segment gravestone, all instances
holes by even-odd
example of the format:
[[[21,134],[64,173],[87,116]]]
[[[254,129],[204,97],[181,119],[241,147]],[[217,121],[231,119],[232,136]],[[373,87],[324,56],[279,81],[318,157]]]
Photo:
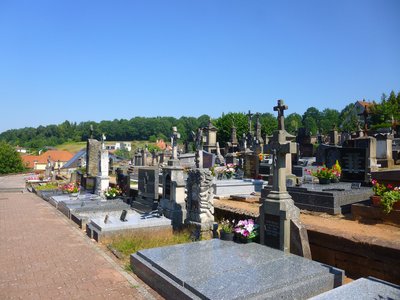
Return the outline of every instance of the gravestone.
[[[394,161],[392,157],[392,150],[393,138],[391,135],[379,133],[375,135],[375,136],[377,144],[376,145],[376,153],[377,163],[381,165],[381,167],[386,168],[392,168],[394,164]]]
[[[296,138],[296,141],[299,145],[299,151],[300,157],[310,157],[314,156],[314,147],[312,143],[311,142],[311,135],[309,131],[305,128],[299,128],[299,130],[298,134]]]
[[[186,200],[187,210],[187,218],[184,223],[194,225],[202,231],[212,230],[214,222],[214,208],[213,199],[214,195],[213,190],[213,178],[211,171],[207,169],[194,169],[188,171]]]
[[[334,145],[338,145],[339,143],[339,137],[338,132],[336,128],[336,125],[329,133],[329,144]]]
[[[376,156],[376,139],[373,137],[366,136],[368,137],[366,137],[354,139],[354,147],[357,148],[361,148],[366,149],[366,165],[367,171],[369,174],[372,172],[377,170],[378,168]]]
[[[96,194],[105,198],[104,193],[109,187],[109,155],[108,150],[105,149],[105,143],[104,145],[105,136],[103,135],[101,148],[98,154],[99,156],[99,173],[97,177],[96,175],[96,183],[95,194]]]
[[[272,190],[266,197],[260,199],[262,204],[260,208],[260,243],[278,249],[288,253],[295,252],[311,258],[310,253],[307,234],[303,228],[296,232],[295,228],[302,228],[299,219],[299,209],[295,206],[293,201],[286,189],[286,169],[287,155],[297,152],[297,144],[286,140],[289,134],[286,131],[284,125],[284,112],[288,107],[283,104],[283,100],[278,100],[278,105],[274,107],[274,111],[278,111],[278,129],[274,132],[273,137],[267,148],[268,151],[273,154],[273,175]],[[293,244],[292,240],[305,240],[299,244],[303,249],[290,249]]]
[[[172,220],[174,228],[180,227],[186,218],[185,188],[184,173],[183,169],[177,157],[177,139],[181,137],[177,131],[176,127],[173,127],[173,133],[171,137],[172,152],[173,156],[168,162],[168,165],[164,167],[162,171],[163,173],[162,178],[163,194],[160,200],[158,209],[163,215]]]
[[[244,176],[246,178],[251,178],[255,179],[258,178],[259,172],[259,163],[260,163],[258,155],[252,152],[248,152],[244,154],[244,166],[243,164]]]
[[[99,169],[99,153],[101,150],[101,142],[94,139],[89,139],[87,140],[86,161],[86,172],[87,176],[94,177],[98,176],[100,170]]]
[[[143,206],[148,208],[147,210],[149,211],[157,209],[158,204],[159,192],[159,167],[139,167],[138,188],[138,196],[135,200],[135,205],[137,201]]]

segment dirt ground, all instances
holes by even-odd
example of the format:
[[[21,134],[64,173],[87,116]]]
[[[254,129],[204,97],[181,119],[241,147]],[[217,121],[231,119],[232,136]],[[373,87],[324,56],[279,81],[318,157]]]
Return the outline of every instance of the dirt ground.
[[[301,211],[300,220],[309,229],[318,229],[318,231],[331,232],[338,234],[342,234],[357,240],[363,240],[368,239],[369,241],[374,240],[378,242],[381,241],[396,247],[400,247],[400,228],[395,226],[383,224],[364,224],[351,219],[351,215],[331,215],[324,213],[316,213],[304,211]],[[257,216],[259,213],[259,205],[256,201],[246,202],[220,199],[213,202],[216,207],[230,207],[241,210],[251,212]]]

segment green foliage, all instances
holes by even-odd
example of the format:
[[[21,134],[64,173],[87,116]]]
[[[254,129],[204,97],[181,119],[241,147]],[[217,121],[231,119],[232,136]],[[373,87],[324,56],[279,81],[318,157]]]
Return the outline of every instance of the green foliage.
[[[386,213],[390,213],[392,211],[393,207],[393,206],[396,202],[400,201],[400,191],[398,190],[392,190],[385,193],[384,193],[381,199],[381,204],[383,207],[383,209]]]
[[[357,113],[354,108],[354,104],[352,103],[346,106],[340,113],[339,119],[341,120],[340,126],[339,126],[342,131],[353,132],[357,129],[358,122],[358,118]]]
[[[291,134],[295,134],[302,125],[302,116],[296,113],[291,113],[293,114],[289,114],[285,119],[285,129]]]
[[[321,133],[326,134],[334,128],[332,127],[334,127],[338,128],[339,124],[339,119],[340,113],[336,110],[327,108],[323,110],[321,114],[320,125]]]
[[[394,91],[391,91],[389,97],[384,94],[382,95],[380,103],[376,103],[374,100],[374,104],[371,108],[371,127],[375,129],[380,128],[390,127],[392,120],[400,121],[400,92],[396,95]]]
[[[312,135],[315,135],[320,128],[321,115],[320,111],[316,108],[315,107],[311,107],[306,110],[302,117],[302,123],[303,127],[310,131]]]
[[[243,134],[248,131],[248,125],[247,116],[243,113],[233,113],[232,112],[223,115],[215,121],[213,123],[214,126],[218,128],[218,134],[217,136],[221,146],[222,146],[229,141],[231,134],[231,130],[233,123],[236,128],[237,136],[239,141]]]
[[[3,141],[0,141],[0,174],[5,174],[16,173],[24,171],[25,169],[23,162],[20,155],[14,148],[14,147],[7,143]]]
[[[126,149],[116,149],[114,153],[115,155],[124,159],[130,159],[131,157],[131,153]]]
[[[276,129],[277,131],[278,125],[277,119],[273,114],[269,113],[265,113],[260,116],[260,120],[262,132],[262,135],[265,136],[265,134],[272,135],[272,134]]]

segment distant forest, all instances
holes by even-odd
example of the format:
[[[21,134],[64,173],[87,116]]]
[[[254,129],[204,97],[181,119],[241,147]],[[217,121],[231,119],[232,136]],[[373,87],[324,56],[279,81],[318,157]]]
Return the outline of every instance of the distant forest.
[[[40,126],[36,128],[30,127],[9,130],[0,134],[0,141],[5,141],[12,145],[17,145],[33,149],[38,149],[48,146],[53,146],[68,142],[86,141],[90,134],[90,124],[94,129],[94,138],[100,139],[102,134],[106,135],[108,141],[124,141],[143,140],[154,141],[161,139],[168,140],[173,126],[177,127],[181,135],[181,142],[191,141],[191,132],[207,125],[210,119],[209,115],[203,115],[197,118],[193,117],[182,117],[178,119],[173,117],[135,117],[129,120],[123,119],[116,119],[112,121],[102,121],[98,123],[91,121],[76,123],[65,121],[58,125]],[[293,113],[285,116],[285,125],[288,132],[295,134],[299,128],[305,128],[312,134],[320,133],[325,134],[335,126],[342,131],[354,131],[358,125],[358,117],[354,110],[353,102],[340,111],[328,108],[321,111],[314,107],[309,107],[303,115]],[[383,94],[379,103],[374,102],[368,122],[371,128],[390,127],[393,121],[400,122],[400,92],[396,95],[393,90],[388,96]],[[232,124],[236,126],[238,139],[248,131],[248,113],[238,113],[230,112],[212,121],[213,125],[218,128],[218,140],[222,147],[229,140]],[[277,117],[270,113],[263,113],[259,116],[262,127],[262,136],[269,135],[277,128]],[[251,116],[253,131],[256,120],[256,114]]]

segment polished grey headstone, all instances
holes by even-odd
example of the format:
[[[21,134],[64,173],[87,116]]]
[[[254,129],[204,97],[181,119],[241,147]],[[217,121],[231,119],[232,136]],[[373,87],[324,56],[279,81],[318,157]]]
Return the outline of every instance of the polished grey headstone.
[[[378,279],[371,277],[366,278],[361,278],[354,281],[350,283],[334,289],[312,298],[312,300],[347,300],[354,299],[373,300],[380,299],[382,300],[387,299],[400,299],[400,286]]]
[[[168,299],[198,298],[203,299],[264,299],[287,298],[306,299],[324,292],[342,284],[343,271],[297,256],[254,243],[241,244],[214,239],[212,240],[179,245],[143,250],[131,255],[131,264],[133,269],[138,276]]]

